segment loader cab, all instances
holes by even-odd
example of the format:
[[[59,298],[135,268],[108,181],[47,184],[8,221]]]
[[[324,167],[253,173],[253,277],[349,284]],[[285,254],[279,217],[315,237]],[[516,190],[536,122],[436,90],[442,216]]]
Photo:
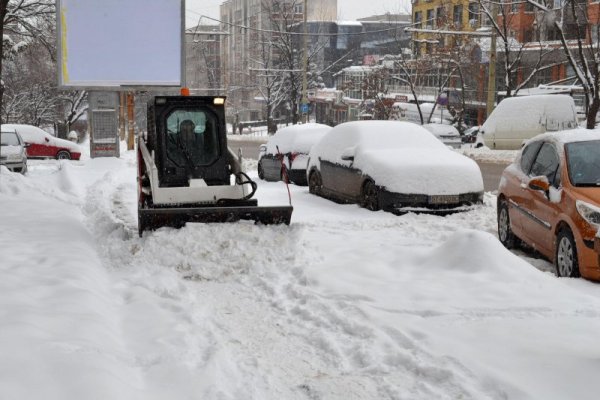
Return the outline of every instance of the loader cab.
[[[230,178],[229,158],[227,149],[224,110],[224,104],[215,104],[214,97],[160,96],[153,99],[149,105],[148,112],[148,148],[155,151],[155,160],[159,174],[160,186],[167,187],[175,187],[188,186],[190,179],[203,179],[207,185],[228,185]]]

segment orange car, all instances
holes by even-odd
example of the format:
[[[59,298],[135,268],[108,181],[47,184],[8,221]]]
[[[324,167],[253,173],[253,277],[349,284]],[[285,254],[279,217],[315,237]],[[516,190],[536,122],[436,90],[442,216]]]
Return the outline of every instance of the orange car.
[[[528,141],[514,162],[505,169],[499,185],[497,207],[499,240],[508,248],[512,248],[521,240],[555,263],[557,276],[574,277],[581,276],[600,281],[600,266],[599,253],[594,248],[594,243],[600,223],[600,133],[583,129],[542,134]]]

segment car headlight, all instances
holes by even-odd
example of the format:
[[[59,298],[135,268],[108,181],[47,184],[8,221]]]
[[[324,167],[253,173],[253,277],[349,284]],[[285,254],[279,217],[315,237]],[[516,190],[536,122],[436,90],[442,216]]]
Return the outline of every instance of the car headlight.
[[[576,200],[576,206],[577,210],[584,220],[586,220],[589,224],[593,226],[597,229],[600,228],[600,208],[596,206],[580,200]]]

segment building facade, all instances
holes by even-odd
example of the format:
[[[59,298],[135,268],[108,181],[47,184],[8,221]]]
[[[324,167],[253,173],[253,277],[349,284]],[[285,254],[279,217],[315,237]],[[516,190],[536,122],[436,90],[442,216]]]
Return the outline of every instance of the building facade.
[[[277,41],[279,35],[285,35],[290,26],[304,20],[303,0],[275,0],[268,2],[261,0],[226,0],[220,7],[221,30],[227,33],[221,37],[221,83],[228,96],[229,109],[234,115],[230,118],[241,121],[254,121],[266,119],[266,113],[264,88],[268,87],[270,75],[284,73],[283,68],[275,68],[283,63],[278,59],[283,57],[281,48],[274,46],[266,46],[265,42]],[[318,2],[308,1],[307,19],[316,21],[335,20],[337,15],[337,0],[322,0]]]
[[[219,95],[223,94],[223,89],[221,83],[221,72],[220,49],[221,37],[226,33],[221,30],[219,25],[199,25],[195,27],[187,29],[185,34],[186,44],[186,86],[190,89],[193,94],[208,95]]]

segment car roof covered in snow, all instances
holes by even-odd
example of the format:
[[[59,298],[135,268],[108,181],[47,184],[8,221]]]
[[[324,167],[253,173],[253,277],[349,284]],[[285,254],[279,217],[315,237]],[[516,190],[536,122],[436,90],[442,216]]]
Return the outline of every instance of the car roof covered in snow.
[[[589,130],[587,129],[575,129],[571,130],[566,130],[554,132],[549,132],[538,135],[529,140],[527,143],[543,140],[550,141],[560,145],[570,143],[596,140],[600,140],[600,129]]]
[[[272,154],[293,152],[304,153],[308,154],[312,146],[317,142],[328,132],[332,129],[330,126],[316,123],[307,123],[309,124],[296,125],[290,126],[280,129],[271,137],[267,143],[267,153]]]

